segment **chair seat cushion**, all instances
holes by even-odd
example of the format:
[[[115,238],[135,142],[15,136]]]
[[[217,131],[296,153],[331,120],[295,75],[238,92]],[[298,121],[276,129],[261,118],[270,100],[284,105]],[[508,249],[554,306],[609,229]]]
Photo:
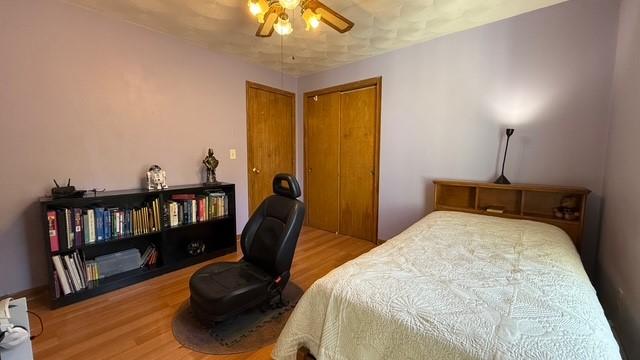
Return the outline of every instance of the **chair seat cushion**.
[[[249,263],[240,261],[236,263],[226,262],[212,264],[204,267],[193,274],[190,280],[191,306],[197,318],[204,322],[221,321],[228,317],[239,313],[268,299],[268,287],[273,281],[272,277],[259,268]]]

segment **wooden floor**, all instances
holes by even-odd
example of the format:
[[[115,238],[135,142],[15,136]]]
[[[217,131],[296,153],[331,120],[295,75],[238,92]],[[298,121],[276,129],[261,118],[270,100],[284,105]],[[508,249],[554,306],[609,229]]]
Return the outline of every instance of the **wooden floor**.
[[[171,327],[172,319],[178,307],[189,298],[188,279],[203,263],[168,274],[79,303],[55,310],[49,310],[44,294],[29,300],[29,307],[43,318],[45,329],[43,335],[34,340],[33,345],[36,359],[202,359],[269,359],[273,344],[256,352],[227,356],[212,356],[192,351],[181,346],[173,337]],[[306,290],[314,281],[345,262],[373,248],[373,244],[366,241],[310,228],[304,228],[298,244],[292,270],[292,279]],[[212,261],[228,261],[237,259],[238,255],[232,254]],[[38,326],[31,319],[35,331]]]

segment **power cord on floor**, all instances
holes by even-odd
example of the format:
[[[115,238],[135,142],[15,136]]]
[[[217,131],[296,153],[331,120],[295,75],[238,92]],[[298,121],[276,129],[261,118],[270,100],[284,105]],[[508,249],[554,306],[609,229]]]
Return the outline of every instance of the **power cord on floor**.
[[[32,335],[30,336],[30,340],[33,340],[40,336],[44,331],[44,327],[42,318],[36,313],[29,310],[27,310],[28,315],[29,314],[31,314],[34,316],[39,320],[40,326],[40,332],[36,335]]]

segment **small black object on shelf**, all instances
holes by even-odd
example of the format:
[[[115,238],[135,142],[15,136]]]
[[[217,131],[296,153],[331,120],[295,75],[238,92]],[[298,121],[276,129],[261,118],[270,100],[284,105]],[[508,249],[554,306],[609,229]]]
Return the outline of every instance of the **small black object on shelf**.
[[[514,134],[514,129],[510,128],[509,128],[507,129],[506,130],[507,140],[506,144],[505,149],[502,166],[501,175],[496,179],[495,183],[498,184],[511,184],[511,183],[504,174],[504,172],[509,142],[510,137]]]
[[[51,189],[51,195],[53,199],[68,198],[78,198],[84,196],[86,190],[78,190],[73,186],[70,185],[70,177],[66,186],[60,186],[54,178],[53,182],[57,186]]]

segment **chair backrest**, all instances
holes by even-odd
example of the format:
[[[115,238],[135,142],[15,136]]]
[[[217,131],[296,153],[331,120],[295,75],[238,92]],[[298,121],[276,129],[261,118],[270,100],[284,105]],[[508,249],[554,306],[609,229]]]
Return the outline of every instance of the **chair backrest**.
[[[290,269],[299,235],[303,222],[305,210],[303,203],[297,199],[301,194],[300,187],[294,175],[278,174],[273,178],[273,190],[274,194],[266,198],[251,216],[241,235],[241,246],[244,256],[244,260],[253,264],[275,277],[285,274],[288,281],[288,273]]]

